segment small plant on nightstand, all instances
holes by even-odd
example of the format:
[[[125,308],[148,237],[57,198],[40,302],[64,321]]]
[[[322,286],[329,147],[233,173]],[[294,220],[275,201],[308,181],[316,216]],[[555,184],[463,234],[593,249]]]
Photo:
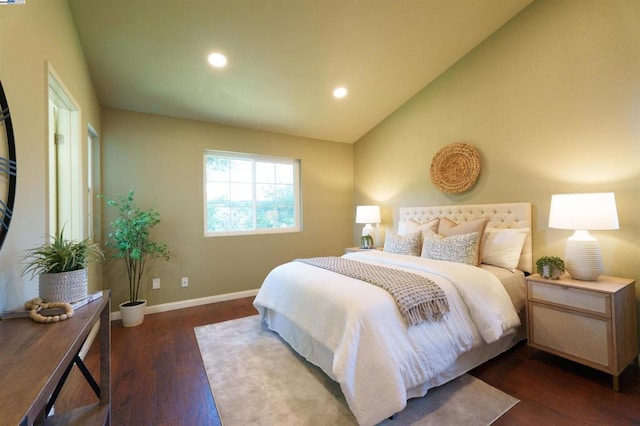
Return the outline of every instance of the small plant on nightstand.
[[[370,249],[374,248],[373,242],[373,238],[369,235],[366,235],[361,237],[361,249]]]
[[[554,256],[544,256],[539,258],[536,262],[536,269],[538,273],[544,278],[549,279],[559,279],[565,270],[565,266],[564,261],[560,257]]]

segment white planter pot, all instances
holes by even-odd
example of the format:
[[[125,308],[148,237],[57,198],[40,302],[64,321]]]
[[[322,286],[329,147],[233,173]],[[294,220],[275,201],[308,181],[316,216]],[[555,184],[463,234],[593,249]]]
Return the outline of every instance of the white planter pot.
[[[133,327],[142,324],[144,319],[145,311],[147,304],[147,300],[139,300],[140,304],[132,306],[123,306],[130,302],[124,302],[119,305],[121,316],[122,323],[124,327]]]
[[[81,269],[68,272],[39,274],[39,297],[46,302],[63,302],[72,303],[87,299],[87,269]]]
[[[556,280],[560,278],[561,277],[563,272],[561,270],[554,267],[551,267],[551,265],[543,265],[543,270],[542,277],[548,279]]]

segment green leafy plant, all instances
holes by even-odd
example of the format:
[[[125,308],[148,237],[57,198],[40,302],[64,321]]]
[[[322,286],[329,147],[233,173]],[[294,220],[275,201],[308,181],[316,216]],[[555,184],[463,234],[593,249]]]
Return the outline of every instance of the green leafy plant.
[[[361,237],[361,248],[373,248],[373,239],[371,235],[366,235]]]
[[[140,303],[139,298],[140,285],[147,261],[156,258],[164,258],[169,261],[170,253],[167,243],[152,241],[151,231],[160,221],[160,214],[153,209],[143,210],[138,207],[134,199],[134,191],[132,188],[126,196],[119,196],[115,199],[107,198],[107,205],[118,210],[118,216],[110,225],[111,230],[108,234],[108,240],[105,245],[113,250],[113,257],[122,259],[125,263],[129,282],[129,300],[124,306],[134,306]]]
[[[539,258],[536,262],[536,267],[537,273],[543,276],[544,268],[545,265],[549,265],[550,272],[552,275],[555,268],[559,273],[564,273],[565,269],[565,265],[563,260],[559,257],[555,256],[544,256]]]
[[[87,239],[81,241],[69,240],[64,238],[64,227],[59,234],[50,237],[50,241],[36,247],[27,250],[24,258],[25,264],[22,275],[30,274],[32,279],[39,274],[68,272],[86,268],[90,262],[99,261],[104,260],[104,254],[98,245]]]

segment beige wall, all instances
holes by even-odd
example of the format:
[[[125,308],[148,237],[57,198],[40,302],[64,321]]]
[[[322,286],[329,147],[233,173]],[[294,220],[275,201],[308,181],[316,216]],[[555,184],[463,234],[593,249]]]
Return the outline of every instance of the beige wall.
[[[22,5],[0,5],[0,77],[9,103],[16,141],[18,172],[15,208],[12,222],[5,244],[0,252],[0,310],[17,308],[30,298],[37,296],[37,279],[32,281],[25,277],[21,277],[21,260],[26,249],[41,243],[48,231],[46,227],[46,174],[47,62],[51,65],[81,108],[83,140],[87,140],[87,123],[91,124],[95,129],[100,130],[100,116],[99,107],[66,0],[31,0]]]
[[[392,214],[400,206],[525,201],[532,201],[534,208],[534,259],[543,255],[564,255],[565,242],[572,232],[547,228],[550,198],[553,193],[615,191],[620,225],[618,231],[598,231],[591,233],[600,240],[607,274],[640,279],[640,84],[640,1],[566,0],[537,0],[355,144],[355,169],[356,203],[377,202],[385,207],[385,226],[393,226]],[[481,152],[482,170],[478,183],[468,192],[455,196],[443,194],[432,185],[429,175],[430,160],[440,148],[452,142],[464,142],[474,145]]]
[[[349,145],[172,118],[105,108],[102,115],[103,135],[103,187],[105,195],[126,194],[130,187],[135,187],[139,205],[146,208],[154,207],[162,217],[155,236],[169,244],[174,255],[169,261],[154,260],[144,283],[143,294],[151,305],[257,289],[269,271],[278,264],[300,257],[338,255],[350,244],[353,221],[353,146]],[[288,157],[301,160],[303,211],[303,229],[301,233],[204,238],[203,175],[203,156],[205,148]],[[104,287],[113,289],[114,304],[124,301],[127,287],[123,264],[105,264]],[[105,227],[113,219],[115,211],[103,208]],[[161,289],[151,290],[151,277],[161,278]],[[182,288],[179,283],[182,276],[189,276],[189,288]]]

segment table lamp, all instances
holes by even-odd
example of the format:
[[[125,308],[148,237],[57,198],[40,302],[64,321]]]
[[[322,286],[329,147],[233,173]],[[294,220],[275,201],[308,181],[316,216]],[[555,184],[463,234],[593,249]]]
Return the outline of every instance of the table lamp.
[[[567,239],[565,257],[565,268],[572,278],[580,280],[591,281],[596,280],[604,270],[600,247],[597,239],[590,234],[588,230],[608,230],[619,229],[617,212],[614,193],[594,193],[560,194],[552,195],[549,217],[549,227],[557,229],[569,229],[575,231],[573,235]]]
[[[372,235],[374,229],[371,223],[379,224],[381,221],[380,208],[376,205],[364,205],[362,206],[357,206],[356,215],[356,223],[361,224],[365,224],[362,231],[362,236]]]

